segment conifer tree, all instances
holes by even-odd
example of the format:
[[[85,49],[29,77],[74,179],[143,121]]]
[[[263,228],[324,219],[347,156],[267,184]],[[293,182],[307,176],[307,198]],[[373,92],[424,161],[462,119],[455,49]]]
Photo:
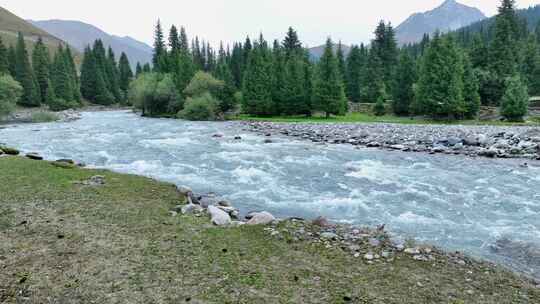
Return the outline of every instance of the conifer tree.
[[[189,46],[188,37],[186,31],[184,27],[181,27],[180,31],[180,35],[179,39],[180,45],[179,44],[180,50],[181,50],[187,53],[189,53]]]
[[[122,100],[122,95],[120,91],[119,81],[120,83],[118,67],[116,60],[115,54],[111,47],[108,48],[106,63],[105,64],[105,74],[107,75],[106,79],[108,79],[108,88],[109,92],[113,95],[115,100],[118,102]]]
[[[81,89],[82,96],[86,99],[90,101],[95,101],[96,96],[97,76],[98,69],[94,54],[90,46],[87,46],[84,51],[84,55],[81,67]]]
[[[127,93],[129,89],[129,85],[131,81],[133,78],[133,72],[132,72],[129,60],[127,56],[123,51],[122,53],[119,62],[119,87],[122,92],[123,96],[123,100],[125,100],[127,96]],[[137,66],[139,70],[140,69],[140,65],[138,64]]]
[[[41,37],[39,37],[34,47],[34,51],[32,55],[32,63],[35,76],[39,87],[41,99],[41,103],[46,103],[46,92],[50,79],[50,70],[49,72],[50,64],[50,54]]]
[[[233,47],[233,48],[230,60],[230,66],[233,76],[236,88],[241,88],[242,86],[243,75],[244,65],[243,48],[241,43],[235,43]]]
[[[115,100],[114,96],[110,93],[106,85],[104,80],[103,73],[101,70],[97,70],[96,77],[96,91],[95,102],[98,104],[105,105],[109,105],[114,104]]]
[[[266,42],[262,37],[255,44],[254,48],[247,53],[249,55],[243,83],[243,111],[248,114],[257,115],[271,115],[275,113],[275,106],[272,99],[272,86],[273,82],[272,57]]]
[[[66,60],[63,47],[60,45],[54,57],[52,68],[52,83],[54,88],[55,96],[60,99],[66,104],[74,102],[74,84],[71,78],[70,69]]]
[[[463,100],[463,67],[461,56],[453,40],[447,37],[443,38],[436,35],[426,52],[422,61],[420,69],[420,75],[417,87],[415,102],[413,108],[415,113],[429,115],[436,118],[455,118],[462,117],[465,113],[465,108]]]
[[[347,105],[343,83],[340,74],[338,64],[333,52],[333,44],[330,38],[326,42],[324,53],[319,62],[317,68],[316,76],[314,87],[313,106],[315,110],[324,112],[327,118],[329,118],[331,114],[338,115],[342,115],[346,113]]]
[[[416,76],[416,69],[414,61],[407,52],[402,52],[399,61],[396,77],[396,82],[397,84],[394,88],[392,107],[395,114],[400,115],[408,115],[410,112],[410,108],[414,98],[414,90],[413,86],[417,79]]]
[[[218,60],[216,68],[215,73],[216,78],[224,82],[224,86],[220,93],[216,96],[220,99],[220,110],[224,113],[234,108],[235,106],[235,100],[234,95],[236,90],[232,73],[229,66],[227,62],[227,55],[223,48],[223,44],[221,44],[220,47]]]
[[[3,43],[3,42],[0,36],[0,75],[9,74],[9,67],[8,54],[8,50]]]
[[[361,56],[360,48],[357,46],[352,46],[350,53],[347,57],[346,72],[345,76],[346,82],[346,93],[349,100],[353,102],[360,102],[361,86],[361,81],[363,73],[363,64]]]
[[[69,73],[70,79],[73,85],[73,91],[74,101],[79,102],[79,104],[82,100],[82,95],[80,89],[80,79],[78,75],[77,68],[75,64],[74,58],[72,54],[70,46],[66,46],[66,48],[64,54]]]
[[[144,64],[144,65],[142,69],[143,73],[150,73],[151,71],[151,67],[149,63],[148,63]]]
[[[39,106],[41,102],[40,94],[30,63],[25,41],[22,33],[19,32],[16,50],[16,58],[15,73],[16,79],[21,85],[23,89],[23,93],[20,102],[22,105],[29,106]]]
[[[516,122],[523,121],[523,117],[527,114],[529,98],[526,85],[522,81],[519,76],[514,76],[506,79],[506,89],[501,101],[501,115],[507,120]]]
[[[280,96],[282,97],[282,105],[281,109],[283,114],[290,115],[309,114],[311,109],[310,110],[309,96],[307,96],[305,80],[306,78],[306,69],[305,65],[307,64],[304,59],[301,53],[287,58],[283,70],[283,86],[280,88],[281,92]]]
[[[528,87],[530,95],[535,96],[540,93],[540,51],[536,37],[531,34],[528,39],[525,47],[521,70],[524,79]]]
[[[165,72],[164,69],[166,64],[166,60],[167,52],[165,44],[163,30],[159,19],[155,27],[154,38],[154,47],[152,61],[155,71],[160,72]]]
[[[16,79],[16,74],[17,60],[17,56],[15,48],[13,45],[10,45],[9,49],[8,47],[8,69],[11,76]]]
[[[181,46],[181,44],[178,30],[175,25],[172,25],[169,35],[169,43],[170,53],[173,54],[178,54],[180,50]]]
[[[341,41],[338,44],[336,53],[336,57],[338,65],[338,70],[340,74],[340,76],[346,85],[346,77],[345,79],[346,71],[346,65],[344,53],[343,48]]]
[[[481,104],[481,100],[479,92],[479,81],[477,77],[473,68],[472,62],[467,54],[463,54],[462,60],[463,64],[463,97],[465,108],[465,117],[470,119],[474,118],[478,115],[480,108]]]
[[[297,32],[291,27],[289,27],[288,31],[285,38],[282,43],[285,53],[286,56],[288,57],[292,55],[298,55],[301,53],[302,49],[302,45],[299,39]]]
[[[48,80],[45,92],[45,96],[44,101],[49,106],[51,110],[56,110],[55,107],[56,99],[57,99],[56,95],[54,91],[54,88],[50,80]]]
[[[365,102],[372,103],[377,101],[378,94],[385,84],[384,79],[384,68],[383,63],[379,55],[377,49],[372,48],[369,52],[367,62],[365,76],[365,85],[362,89],[361,93],[362,99]]]
[[[285,50],[282,48],[277,40],[275,40],[273,46],[272,54],[273,59],[272,64],[273,72],[273,80],[274,82],[272,86],[272,98],[275,103],[276,108],[274,113],[279,115],[286,106],[285,96],[282,95],[283,91],[282,89],[285,84],[285,65],[286,57]]]

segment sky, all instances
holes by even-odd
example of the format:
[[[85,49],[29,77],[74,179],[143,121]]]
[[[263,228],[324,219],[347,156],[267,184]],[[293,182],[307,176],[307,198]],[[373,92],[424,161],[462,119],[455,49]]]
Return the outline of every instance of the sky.
[[[221,41],[227,42],[244,40],[246,36],[257,37],[261,31],[267,40],[281,39],[290,25],[297,30],[301,40],[308,46],[322,45],[329,35],[335,42],[340,40],[345,44],[357,44],[370,41],[372,33],[379,20],[383,19],[397,26],[413,13],[430,10],[441,4],[444,0],[333,0],[329,1],[313,0],[207,0],[203,1],[169,0],[136,1],[114,0],[0,0],[0,6],[5,8],[25,19],[42,20],[54,19],[77,20],[92,24],[111,34],[122,36],[130,36],[141,41],[151,44],[154,26],[159,17],[164,27],[168,28],[173,24],[185,27],[190,38],[196,35],[216,45]],[[488,16],[495,15],[499,0],[458,0],[458,2],[479,8]],[[540,3],[540,0],[517,0],[518,7],[523,8]]]

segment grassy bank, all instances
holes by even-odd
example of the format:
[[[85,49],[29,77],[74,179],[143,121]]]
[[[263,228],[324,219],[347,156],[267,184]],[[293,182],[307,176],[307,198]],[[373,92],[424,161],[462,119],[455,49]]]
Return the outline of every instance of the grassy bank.
[[[524,279],[486,264],[468,261],[466,265],[459,265],[442,255],[429,262],[416,261],[404,253],[397,253],[394,260],[371,263],[355,257],[336,246],[328,249],[323,245],[297,241],[287,237],[280,239],[270,236],[263,227],[217,228],[210,225],[207,217],[182,216],[172,217],[168,211],[183,200],[174,186],[141,177],[94,170],[56,168],[45,162],[33,161],[17,157],[0,157],[0,291],[0,303],[18,303],[25,300],[35,303],[319,303],[540,303],[540,290]],[[104,175],[105,186],[84,186],[77,182],[95,175]]]
[[[311,117],[301,116],[283,116],[261,117],[246,115],[240,115],[234,119],[240,120],[255,121],[284,122],[285,123],[387,123],[410,124],[437,124],[460,125],[499,125],[503,126],[528,125],[540,125],[540,121],[537,117],[525,123],[512,123],[495,120],[490,120],[486,121],[480,120],[465,120],[455,121],[433,120],[415,117],[403,117],[391,115],[377,116],[364,113],[349,113],[344,116],[332,116],[328,119],[323,116],[316,115]]]

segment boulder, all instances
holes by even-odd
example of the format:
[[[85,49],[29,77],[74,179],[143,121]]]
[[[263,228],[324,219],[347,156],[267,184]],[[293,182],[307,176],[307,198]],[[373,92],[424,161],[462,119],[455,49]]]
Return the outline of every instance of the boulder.
[[[186,186],[177,186],[177,191],[181,194],[185,196],[187,196],[191,193],[193,192],[192,189]]]
[[[43,160],[43,157],[36,153],[28,153],[27,155],[26,153],[26,157],[33,160]]]
[[[324,232],[322,233],[321,234],[321,238],[324,239],[331,240],[335,240],[339,238],[337,234],[330,232]]]
[[[212,195],[204,195],[198,199],[198,203],[204,208],[207,208],[212,205],[219,205],[219,201],[220,201],[216,196]]]
[[[16,149],[7,147],[0,147],[0,148],[5,154],[10,155],[19,155],[20,153],[20,151]]]
[[[479,149],[478,155],[481,156],[492,158],[496,157],[498,155],[498,151],[494,149],[481,149],[480,151]]]
[[[180,212],[185,215],[188,214],[194,214],[201,213],[204,209],[199,205],[193,204],[189,204],[180,207]]]
[[[59,168],[68,169],[72,169],[76,167],[75,165],[70,163],[64,162],[60,162],[54,161],[56,162],[51,162],[51,166],[52,165]]]
[[[219,226],[223,226],[231,224],[231,219],[229,215],[229,214],[222,210],[217,207],[211,205],[208,207],[208,211],[210,215],[212,223],[215,225]]]
[[[255,213],[251,219],[246,223],[249,225],[265,225],[269,224],[275,220],[274,216],[268,212],[258,212],[260,213]]]
[[[75,165],[75,162],[73,160],[69,159],[59,159],[55,161],[57,162],[61,162]]]

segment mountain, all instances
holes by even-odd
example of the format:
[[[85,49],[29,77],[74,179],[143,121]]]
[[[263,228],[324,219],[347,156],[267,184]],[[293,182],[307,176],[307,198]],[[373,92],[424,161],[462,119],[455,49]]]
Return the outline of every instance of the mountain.
[[[317,61],[321,58],[324,52],[326,45],[323,45],[315,47],[311,48],[308,48],[308,51],[312,60]],[[345,56],[346,57],[347,57],[351,49],[351,47],[342,44],[342,49]],[[337,51],[338,45],[334,43],[334,53],[338,52]]]
[[[35,26],[5,9],[0,6],[0,35],[5,45],[15,45],[19,32],[23,33],[26,41],[29,52],[32,52],[33,46],[40,36],[49,49],[54,53],[60,44],[66,46],[66,42]],[[80,63],[81,58],[80,53],[74,51],[75,60]]]
[[[396,37],[400,45],[417,42],[421,40],[424,34],[430,34],[434,33],[438,30],[442,32],[452,31],[469,25],[487,18],[479,9],[467,6],[459,3],[454,0],[446,0],[443,4],[433,10],[422,13],[417,13],[412,15],[396,28]]]
[[[92,25],[78,21],[58,20],[36,21],[31,21],[30,22],[37,27],[54,35],[68,42],[81,52],[83,52],[85,47],[94,43],[95,39],[101,39],[106,47],[111,47],[115,53],[118,59],[121,53],[125,52],[128,57],[133,68],[136,66],[137,62],[143,64],[151,62],[152,54],[152,48],[146,44],[129,37],[121,37],[109,34],[102,30]]]

